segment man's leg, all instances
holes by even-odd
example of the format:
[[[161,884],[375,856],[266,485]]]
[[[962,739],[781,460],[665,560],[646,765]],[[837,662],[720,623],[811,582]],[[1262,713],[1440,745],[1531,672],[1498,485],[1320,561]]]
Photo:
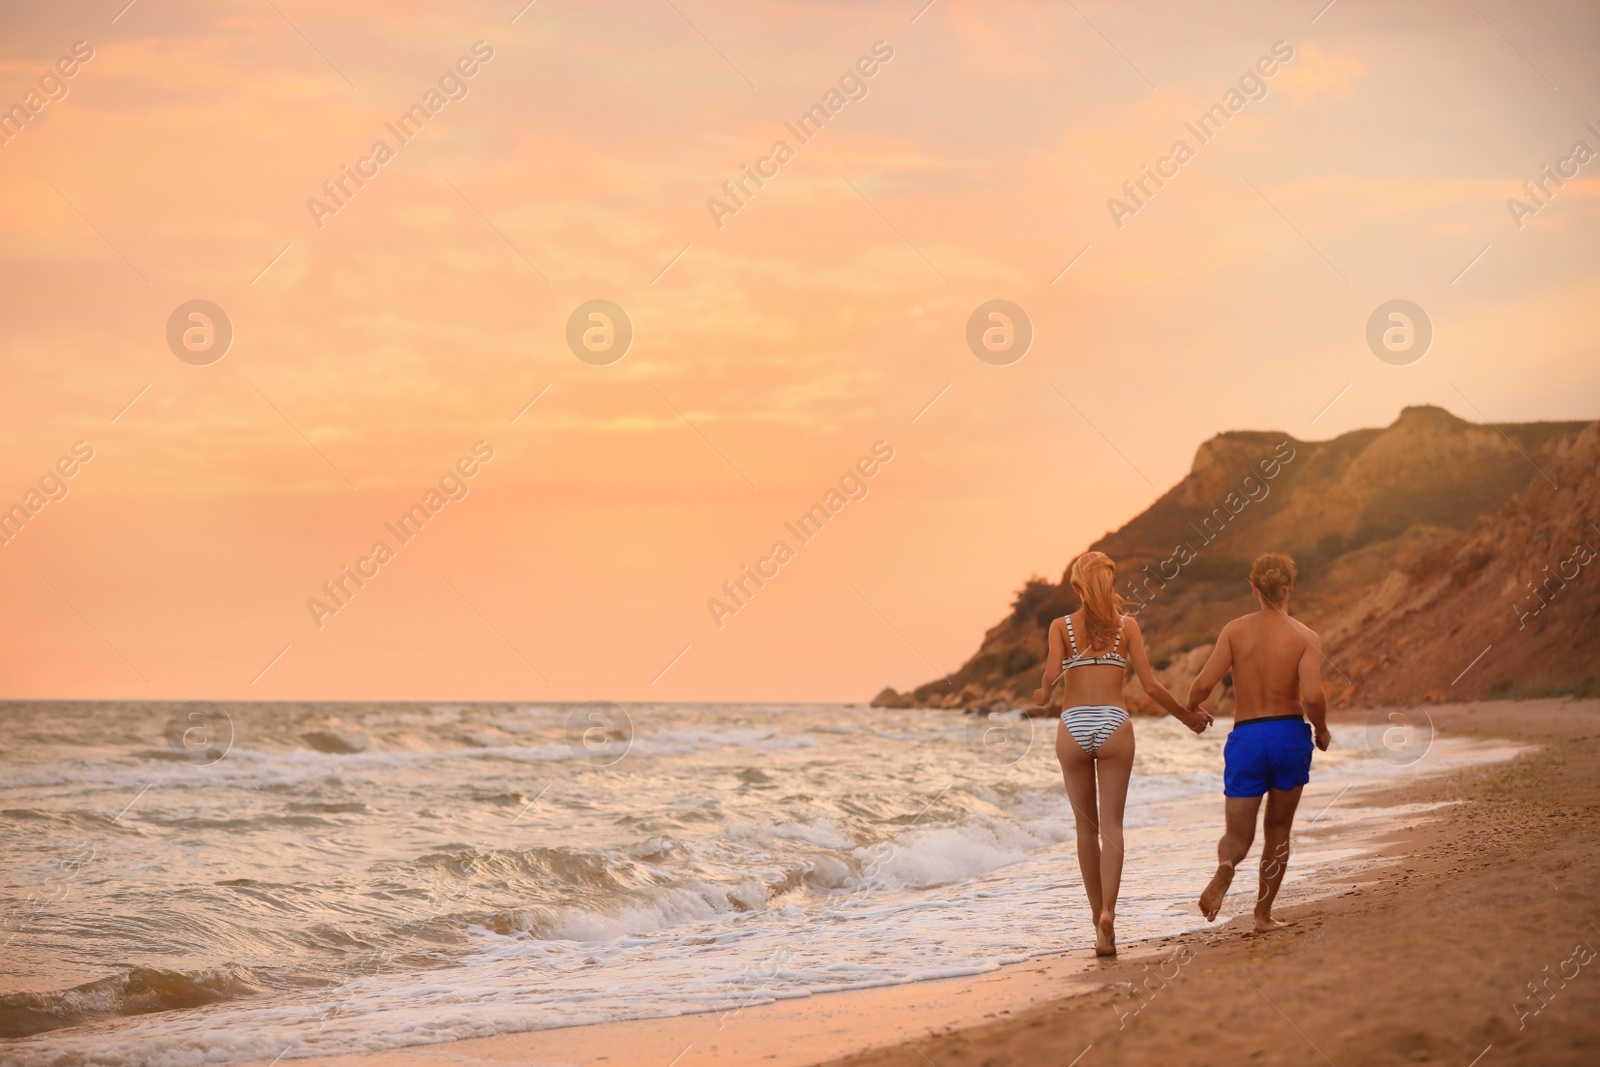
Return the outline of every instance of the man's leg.
[[[1261,797],[1225,797],[1226,831],[1218,844],[1219,867],[1201,896],[1200,907],[1208,921],[1213,921],[1220,909],[1235,872],[1236,865],[1246,857],[1253,841],[1257,813],[1260,805]]]
[[[1271,917],[1272,906],[1281,885],[1290,856],[1290,842],[1293,818],[1304,786],[1299,786],[1291,790],[1269,790],[1263,827],[1264,847],[1260,865],[1260,885],[1255,912],[1256,929],[1259,933],[1287,925]]]

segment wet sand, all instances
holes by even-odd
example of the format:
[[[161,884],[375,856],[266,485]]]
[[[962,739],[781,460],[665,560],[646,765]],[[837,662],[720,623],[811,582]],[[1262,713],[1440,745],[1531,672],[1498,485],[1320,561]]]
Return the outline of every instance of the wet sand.
[[[1313,881],[1285,884],[1279,913],[1295,925],[1264,937],[1248,932],[1259,844],[1237,879],[1223,912],[1238,918],[1182,937],[1125,945],[1116,961],[1096,961],[1087,949],[1028,961],[979,976],[814,996],[740,1011],[557,1029],[294,1062],[340,1067],[511,1063],[636,1065],[755,1064],[796,1067],[825,1062],[853,1067],[1131,1063],[1231,1064],[1460,1063],[1600,1063],[1600,958],[1583,962],[1600,945],[1600,910],[1595,907],[1600,805],[1600,702],[1537,701],[1428,708],[1441,736],[1509,739],[1527,747],[1514,760],[1385,785],[1303,802],[1296,848],[1360,854]],[[1373,814],[1332,832],[1312,821],[1325,803],[1371,809]],[[1335,713],[1334,729],[1365,730],[1371,712]]]

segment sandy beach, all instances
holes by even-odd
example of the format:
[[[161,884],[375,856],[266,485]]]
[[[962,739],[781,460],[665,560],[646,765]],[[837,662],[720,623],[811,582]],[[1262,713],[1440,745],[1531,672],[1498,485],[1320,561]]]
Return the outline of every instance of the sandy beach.
[[[485,1063],[641,1065],[751,1063],[796,1067],[824,1062],[864,1067],[925,1064],[1262,1063],[1593,1063],[1600,984],[1589,973],[1590,946],[1600,946],[1593,905],[1597,841],[1594,762],[1600,748],[1600,702],[1551,700],[1450,705],[1428,709],[1438,736],[1511,741],[1520,754],[1466,771],[1413,777],[1403,784],[1361,788],[1324,802],[1368,808],[1371,814],[1334,835],[1319,835],[1312,796],[1303,807],[1296,849],[1348,855],[1323,878],[1286,887],[1280,912],[1293,926],[1276,934],[1254,937],[1240,919],[1179,937],[1126,945],[1114,961],[1094,961],[1087,948],[1009,966],[981,976],[820,995],[738,1011],[511,1034],[373,1053],[299,1060],[322,1067],[431,1066]],[[1225,913],[1247,912],[1254,870],[1238,878]],[[1373,713],[1351,710],[1334,714],[1334,729],[1364,730]]]

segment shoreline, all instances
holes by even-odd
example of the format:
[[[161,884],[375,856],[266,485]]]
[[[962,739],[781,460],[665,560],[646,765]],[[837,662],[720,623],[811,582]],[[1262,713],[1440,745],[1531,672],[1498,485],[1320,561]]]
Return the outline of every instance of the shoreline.
[[[1106,1000],[1109,990],[1138,982],[1158,991],[1192,970],[1190,955],[1219,959],[1251,948],[1235,921],[1185,934],[1124,945],[1116,960],[1095,960],[1090,946],[1046,954],[971,975],[813,994],[739,1009],[566,1027],[292,1060],[317,1067],[372,1067],[392,1063],[420,1067],[468,1064],[604,1064],[610,1067],[743,1063],[804,1067],[826,1061],[871,1067],[924,1064],[948,1044],[949,1062],[969,1062],[963,1049],[980,1040],[988,1054],[989,1031],[1036,1034],[1052,1029],[1046,1016]],[[1296,881],[1293,865],[1280,898],[1280,912],[1290,918],[1309,909],[1336,911],[1340,902],[1380,883],[1396,844],[1419,836],[1416,823],[1449,820],[1452,801],[1437,788],[1440,778],[1496,774],[1526,761],[1526,751],[1489,764],[1422,772],[1418,777],[1351,782],[1329,798],[1308,792],[1297,822],[1297,849],[1326,854],[1305,879]],[[1531,705],[1452,705],[1428,710],[1441,734],[1525,743],[1540,740],[1506,727],[1505,714]],[[1115,1031],[1131,1027],[1154,998],[1097,1007]],[[1224,912],[1248,916],[1248,897],[1254,893],[1254,871],[1241,870]],[[1336,802],[1347,809],[1363,801],[1369,808],[1359,820],[1316,827],[1316,818]],[[1363,729],[1373,712],[1346,710],[1329,716],[1335,729]],[[1041,1045],[1041,1058],[996,1059],[994,1063],[1056,1062],[1061,1046],[1055,1040]],[[1590,701],[1575,715],[1600,728],[1600,702]],[[1210,835],[1221,833],[1220,809],[1200,818]],[[1263,944],[1299,936],[1294,930],[1262,937]],[[1575,713],[1557,711],[1554,718],[1572,720]],[[1501,729],[1476,729],[1478,719]]]

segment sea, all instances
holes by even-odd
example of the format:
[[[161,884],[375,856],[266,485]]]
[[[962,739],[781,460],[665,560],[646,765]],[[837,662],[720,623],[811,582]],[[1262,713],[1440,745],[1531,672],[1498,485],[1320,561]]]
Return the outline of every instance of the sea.
[[[824,704],[224,703],[198,702],[0,702],[0,1064],[61,1066],[261,1063],[577,1025],[702,1012],[735,1013],[787,997],[980,973],[1046,953],[1088,953],[1094,939],[1049,719]],[[1227,721],[1198,737],[1173,720],[1139,718],[1118,933],[1124,943],[1205,927],[1192,901],[1211,872],[1221,825],[1221,750]],[[1317,756],[1300,821],[1314,831],[1363,817],[1359,787],[1490,758],[1474,741],[1405,734],[1388,721],[1336,730],[1334,748]],[[1344,858],[1338,850],[1303,849],[1290,868],[1291,888]]]

